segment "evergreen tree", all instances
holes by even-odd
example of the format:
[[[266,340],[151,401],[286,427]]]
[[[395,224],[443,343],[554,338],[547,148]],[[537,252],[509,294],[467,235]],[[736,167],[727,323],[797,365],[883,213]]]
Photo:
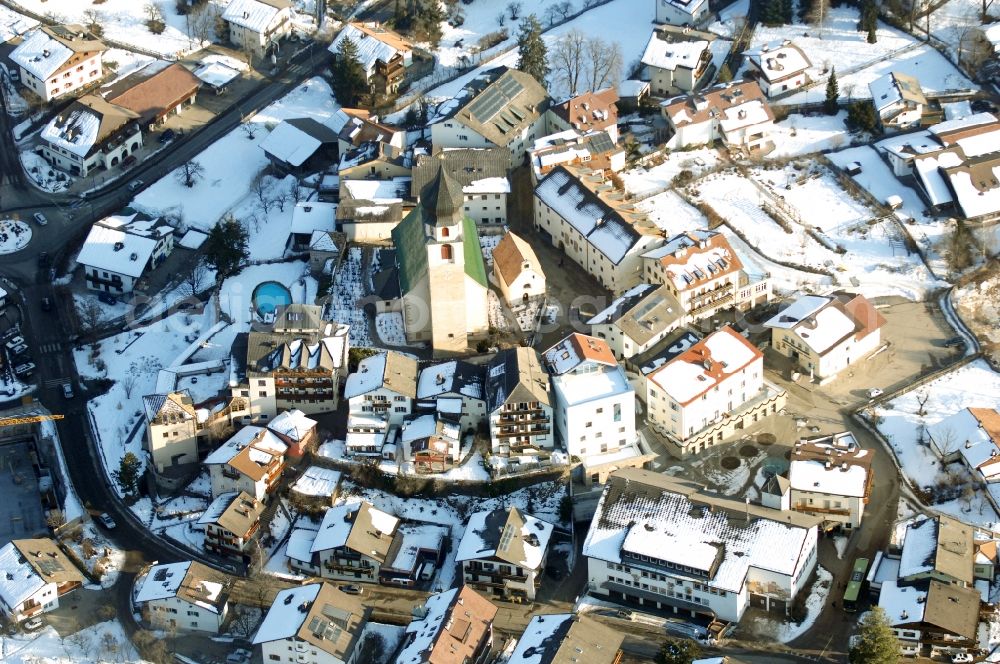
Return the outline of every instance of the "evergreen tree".
[[[531,75],[537,81],[544,86],[549,70],[547,62],[547,50],[543,39],[541,26],[535,15],[531,14],[524,18],[521,22],[517,39],[518,51],[518,60],[516,68]]]
[[[131,452],[126,452],[121,459],[119,468],[112,472],[113,477],[118,484],[124,494],[129,497],[134,496],[138,493],[138,484],[140,476],[141,465],[137,456]]]
[[[777,26],[785,24],[787,21],[786,17],[790,15],[790,9],[788,9],[786,0],[766,0],[763,6],[761,14],[761,19],[764,24],[770,26]]]
[[[876,606],[866,614],[860,623],[857,643],[850,651],[850,664],[897,664],[901,657],[899,643],[890,627],[886,613],[881,607]]]
[[[721,67],[718,74],[717,78],[718,82],[723,83],[727,83],[733,81],[733,76],[731,71],[727,62],[724,62]]]
[[[351,38],[344,38],[338,46],[336,58],[332,68],[333,80],[332,86],[334,94],[341,105],[351,107],[356,105],[367,91],[367,78],[359,59],[357,46]]]
[[[690,664],[701,656],[701,651],[694,641],[683,639],[668,639],[662,646],[655,660],[656,664]]]
[[[868,28],[867,41],[870,44],[875,44],[877,41],[876,26],[873,24]]]
[[[848,113],[846,121],[847,125],[853,129],[874,133],[879,132],[879,119],[875,111],[872,103],[868,100],[860,100],[851,104],[848,108]]]
[[[835,68],[832,68],[826,87],[826,95],[824,103],[824,110],[829,115],[835,115],[838,111],[839,84],[836,77]]]
[[[205,261],[216,270],[218,278],[224,278],[238,272],[244,261],[249,257],[248,243],[249,235],[238,220],[229,215],[217,223],[210,231],[204,243]]]

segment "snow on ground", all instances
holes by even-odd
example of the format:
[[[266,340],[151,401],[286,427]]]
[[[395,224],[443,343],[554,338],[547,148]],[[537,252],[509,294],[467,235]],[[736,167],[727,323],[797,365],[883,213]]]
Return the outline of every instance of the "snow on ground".
[[[125,552],[114,545],[91,521],[87,520],[83,523],[78,538],[74,536],[62,539],[63,543],[70,547],[86,565],[90,572],[100,577],[100,586],[106,589],[112,587],[117,582],[119,573],[125,562]],[[91,556],[86,555],[89,550]]]
[[[20,14],[5,6],[0,5],[0,43],[4,43],[19,35],[22,35],[31,30],[39,24],[38,20]]]
[[[777,169],[753,170],[750,175],[771,192],[764,195],[746,179],[732,172],[711,174],[697,183],[698,196],[743,233],[755,247],[763,247],[767,256],[794,263],[832,271],[841,285],[852,285],[855,280],[863,293],[869,296],[896,294],[916,300],[937,283],[917,255],[907,255],[903,236],[893,221],[883,221],[869,226],[875,215],[862,201],[855,200],[844,191],[831,172],[822,165],[793,164]],[[782,200],[789,217],[791,232],[786,231],[762,209],[763,204],[775,208],[775,200]],[[827,243],[823,244],[807,233],[807,229],[819,228]],[[842,255],[830,247],[842,246],[847,252]]]
[[[54,628],[46,626],[42,631],[29,634],[20,634],[10,637],[0,637],[0,660],[7,664],[102,664],[106,662],[116,662],[120,664],[145,664],[130,642],[120,623],[115,620],[94,625],[65,638],[60,637]]]
[[[831,67],[837,68],[840,94],[845,99],[871,98],[867,84],[892,70],[916,76],[925,92],[974,88],[973,84],[944,57],[929,45],[920,44],[911,36],[880,23],[875,44],[867,43],[867,34],[856,29],[859,18],[858,9],[847,7],[831,8],[822,29],[811,25],[795,24],[773,27],[759,26],[753,35],[752,46],[756,47],[778,40],[789,39],[801,48],[813,65],[808,71],[810,78],[818,83],[811,88],[778,100],[778,104],[794,104],[820,102],[825,98],[825,83]],[[746,62],[735,78],[740,77],[747,66]]]
[[[721,10],[718,14],[719,20],[710,24],[707,29],[714,33],[727,38],[733,38],[737,30],[745,24],[745,20],[749,10],[750,0],[737,0]]]
[[[29,150],[19,152],[21,162],[27,175],[35,185],[44,191],[51,193],[62,191],[72,184],[72,179],[63,171],[55,169],[38,154]]]
[[[840,148],[849,140],[844,123],[847,113],[843,111],[833,116],[823,114],[807,115],[791,114],[784,120],[775,124],[770,136],[776,147],[767,157],[787,157]]]
[[[489,481],[491,477],[485,466],[481,453],[477,450],[461,465],[447,471],[440,475],[434,475],[431,477],[440,477],[447,480],[480,481],[485,482]]]
[[[648,167],[640,167],[621,173],[622,180],[628,193],[638,198],[643,198],[669,189],[677,175],[686,170],[696,177],[716,167],[719,162],[718,154],[714,149],[703,148],[669,153],[665,155],[662,163]]]
[[[131,304],[124,299],[117,300],[116,304],[112,305],[99,301],[95,290],[85,292],[73,292],[72,295],[75,309],[78,317],[88,325],[93,321],[103,324],[125,316],[131,310]]]
[[[207,309],[205,314],[198,316],[176,314],[145,327],[101,340],[96,351],[88,344],[74,350],[74,357],[78,373],[82,379],[112,378],[116,380],[108,392],[89,400],[88,407],[101,451],[106,472],[114,471],[125,452],[131,451],[144,460],[141,431],[130,439],[129,435],[142,420],[142,396],[153,392],[159,369],[170,364],[203,331],[212,326],[212,309]]]
[[[982,0],[950,0],[933,12],[930,23],[930,29],[931,35],[943,41],[954,58],[956,57],[961,43],[963,59],[967,57],[971,48],[970,43],[973,33],[969,32],[981,26],[981,13],[984,4]],[[997,9],[991,1],[985,4],[991,21],[997,21]],[[922,33],[926,25],[921,19],[919,29]]]
[[[161,34],[157,35],[150,32],[146,25],[147,16],[144,3],[133,0],[105,0],[98,5],[87,2],[49,2],[45,0],[18,0],[21,6],[35,13],[53,16],[58,23],[72,22],[86,24],[85,11],[93,9],[99,13],[98,22],[103,26],[105,37],[173,58],[199,46],[187,37],[185,17],[177,15],[176,4],[173,0],[156,0],[155,4],[162,13],[166,28]]]
[[[613,0],[608,3],[592,9],[577,18],[544,33],[545,40],[551,54],[555,41],[561,36],[573,29],[579,30],[589,37],[596,36],[610,42],[617,42],[621,48],[624,64],[630,66],[641,57],[651,31],[655,8],[653,3],[637,3],[633,0]],[[518,55],[515,49],[480,65],[471,72],[427,92],[426,97],[430,99],[445,100],[454,98],[466,84],[487,70],[503,65],[512,67],[516,65]],[[490,8],[487,12],[495,18],[498,11],[498,4],[485,0],[474,0],[482,6]],[[566,96],[560,85],[554,85],[549,92],[555,97]],[[442,41],[442,45],[454,44],[449,42],[447,36]],[[609,24],[614,26],[613,35],[608,29]],[[510,31],[513,38],[516,34],[516,27]]]
[[[0,255],[12,253],[24,248],[28,243],[32,236],[32,231],[28,224],[22,221],[15,219],[0,219]]]
[[[406,345],[403,317],[401,312],[387,312],[376,315],[376,328],[379,340],[383,344],[390,346],[401,346]]]
[[[125,49],[115,48],[109,48],[104,54],[102,58],[107,79],[101,88],[106,88],[115,82],[146,66],[156,59],[149,56]]]
[[[456,3],[455,8],[460,9],[464,19],[459,27],[454,27],[447,22],[441,23],[442,35],[439,47],[435,52],[440,66],[449,67],[459,66],[474,57],[475,47],[483,36],[505,28],[510,36],[500,48],[512,45],[516,38],[518,21],[510,21],[509,16],[505,18],[503,28],[498,25],[497,18],[498,14],[505,14],[503,4],[486,0],[475,0],[470,4]],[[544,19],[546,9],[550,3],[545,0],[528,0],[522,3],[521,16],[533,14],[546,26]]]
[[[948,229],[946,220],[928,217],[925,203],[913,188],[899,181],[874,146],[860,146],[827,155],[831,162],[843,169],[852,162],[857,162],[862,168],[861,172],[851,177],[854,181],[880,201],[885,201],[892,195],[900,197],[904,203],[893,213],[904,222],[905,229],[917,244],[936,275],[943,276],[948,274],[948,267],[938,247]]]
[[[816,577],[805,603],[807,614],[801,623],[779,622],[768,619],[764,619],[755,623],[755,628],[761,632],[766,630],[773,633],[775,639],[780,642],[786,643],[795,639],[809,629],[813,624],[825,605],[828,596],[830,592],[833,578],[831,573],[821,566],[816,566]],[[766,627],[761,626],[766,623]]]
[[[689,231],[707,228],[708,222],[702,213],[691,205],[672,189],[638,202],[637,207],[648,214],[651,221],[669,237]]]
[[[273,103],[252,117],[249,122],[255,130],[253,139],[249,138],[243,127],[236,128],[211,145],[194,158],[205,170],[204,177],[191,188],[184,187],[175,170],[141,193],[133,202],[133,206],[150,214],[160,215],[169,214],[178,215],[186,225],[208,231],[227,211],[239,207],[243,212],[254,179],[269,162],[259,145],[277,123],[286,118],[311,117],[320,122],[328,121],[338,108],[328,85],[323,79],[317,77],[308,80],[281,99]],[[287,237],[276,233],[269,238],[283,247]],[[286,213],[291,209],[286,204]]]
[[[335,276],[326,317],[339,323],[350,325],[350,347],[366,347],[372,345],[369,327],[369,320],[359,302],[365,295],[365,289],[362,280],[362,248],[352,246],[345,255]]]
[[[904,472],[914,485],[922,489],[943,484],[954,488],[968,482],[969,476],[963,465],[957,463],[945,467],[928,444],[920,442],[922,428],[931,426],[967,407],[996,407],[1000,401],[1000,374],[994,373],[985,360],[976,360],[912,391],[906,393],[875,409],[877,427],[889,442]],[[998,517],[984,497],[978,494],[970,499],[945,496],[946,500],[932,506],[966,521],[997,527]],[[923,416],[919,415],[920,408],[919,401],[926,397]]]
[[[383,646],[379,652],[381,656],[376,660],[370,662],[369,664],[387,664],[392,653],[394,653],[402,640],[406,632],[407,627],[373,622],[367,622],[358,643],[363,647],[364,640],[370,636],[375,637],[381,637]]]

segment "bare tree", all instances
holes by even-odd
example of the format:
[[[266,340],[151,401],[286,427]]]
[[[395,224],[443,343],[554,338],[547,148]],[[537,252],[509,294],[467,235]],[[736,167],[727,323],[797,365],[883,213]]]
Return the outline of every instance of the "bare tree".
[[[120,648],[116,637],[113,633],[105,632],[101,636],[100,641],[100,645],[102,653],[107,660],[117,660]]]
[[[245,62],[249,67],[253,67],[254,59],[256,55],[256,51],[251,41],[245,38],[243,45],[242,52]]]
[[[573,7],[572,3],[568,0],[563,0],[555,5],[557,11],[562,18],[566,19],[572,11]]]
[[[177,174],[178,180],[188,188],[192,188],[196,182],[204,176],[205,169],[197,160],[188,160],[182,164]]]
[[[922,390],[916,394],[916,398],[918,405],[917,415],[922,417],[926,414],[925,409],[925,405],[929,399],[930,395],[926,390]]]
[[[243,635],[250,636],[257,625],[258,619],[258,613],[250,609],[250,607],[241,606],[236,608],[231,629],[233,631]]]
[[[970,22],[957,28],[957,54],[959,63],[964,63],[973,71],[977,71],[992,54],[992,46],[983,38],[981,26]]]
[[[617,84],[620,80],[623,63],[621,48],[617,42],[607,43],[596,36],[587,41],[587,53],[590,70],[589,89],[595,91]]]
[[[296,203],[300,202],[306,199],[307,195],[306,189],[302,186],[300,181],[296,179],[290,182],[288,189],[288,197],[291,202]]]
[[[199,294],[206,284],[208,275],[208,268],[203,260],[200,259],[195,261],[190,270],[185,276],[180,288],[185,297],[194,297]]]
[[[806,17],[809,22],[819,28],[821,34],[828,12],[829,8],[829,0],[812,0],[811,5]]]
[[[548,6],[545,11],[543,16],[545,21],[549,27],[553,27],[558,20],[560,13],[555,3]]]
[[[988,10],[993,5],[993,0],[981,0],[980,22],[987,22],[989,17]]]
[[[88,31],[97,37],[103,36],[102,14],[97,9],[89,8],[83,12],[84,24]]]
[[[933,439],[943,459],[947,457],[957,448],[958,441],[958,437],[956,433],[951,427],[946,426],[944,427],[937,427]]]
[[[241,129],[245,135],[249,140],[255,139],[257,127],[248,116],[241,121]]]
[[[498,26],[502,28],[505,24],[506,20],[506,13],[503,11],[501,11],[496,15],[495,20]]]
[[[59,509],[54,509],[49,512],[46,520],[46,524],[51,530],[55,531],[62,527],[66,522],[65,514]]]
[[[518,20],[521,11],[523,7],[522,1],[518,0],[513,0],[507,4],[506,9],[510,19],[514,21]]]
[[[77,310],[78,317],[84,328],[87,333],[92,333],[96,331],[100,325],[103,317],[103,309],[98,301],[94,298],[87,297],[78,305]]]
[[[134,362],[132,364],[129,372],[120,378],[119,382],[125,393],[126,398],[130,399],[135,386],[138,380],[136,373],[137,368]]]
[[[272,191],[272,187],[269,181],[270,177],[261,172],[253,181],[251,187],[251,191],[257,199],[257,206],[266,216],[275,205],[276,201]]]
[[[564,83],[570,96],[575,96],[578,92],[580,79],[583,74],[584,60],[587,39],[585,34],[577,28],[573,28],[558,39],[550,55],[549,62],[553,76],[556,80]]]
[[[158,5],[153,2],[148,2],[143,8],[147,18],[147,21],[155,21],[163,19],[163,15]]]

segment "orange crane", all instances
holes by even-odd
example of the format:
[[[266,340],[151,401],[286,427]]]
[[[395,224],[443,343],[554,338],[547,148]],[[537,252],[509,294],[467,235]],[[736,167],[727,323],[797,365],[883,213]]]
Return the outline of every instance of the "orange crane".
[[[46,421],[62,420],[66,416],[59,414],[52,414],[48,415],[35,415],[4,418],[0,419],[0,427],[12,426],[17,425],[36,423]]]

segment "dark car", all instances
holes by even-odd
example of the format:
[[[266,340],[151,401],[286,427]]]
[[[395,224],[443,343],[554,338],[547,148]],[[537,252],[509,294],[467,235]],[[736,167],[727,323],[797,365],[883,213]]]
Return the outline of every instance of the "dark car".
[[[113,294],[101,291],[103,292],[99,292],[97,296],[100,302],[110,305],[114,305],[117,304],[117,298]]]
[[[37,259],[37,263],[40,268],[47,267],[50,262],[50,258],[48,253],[43,251],[43,252],[39,253]]]
[[[127,170],[134,166],[137,162],[137,158],[133,155],[130,155],[121,161],[120,168],[123,170]]]
[[[159,143],[163,144],[168,142],[172,140],[176,137],[176,133],[171,129],[167,129],[162,133],[158,139]]]
[[[352,595],[360,595],[363,589],[358,585],[342,585],[337,588],[342,592]]]
[[[955,336],[944,341],[944,347],[957,347],[965,345],[965,339],[960,336]]]
[[[47,312],[52,311],[54,307],[53,302],[51,298],[46,296],[41,299],[40,306],[42,311]]]
[[[986,112],[992,112],[996,110],[996,107],[989,100],[981,99],[976,99],[971,102],[971,110],[977,113]]]

